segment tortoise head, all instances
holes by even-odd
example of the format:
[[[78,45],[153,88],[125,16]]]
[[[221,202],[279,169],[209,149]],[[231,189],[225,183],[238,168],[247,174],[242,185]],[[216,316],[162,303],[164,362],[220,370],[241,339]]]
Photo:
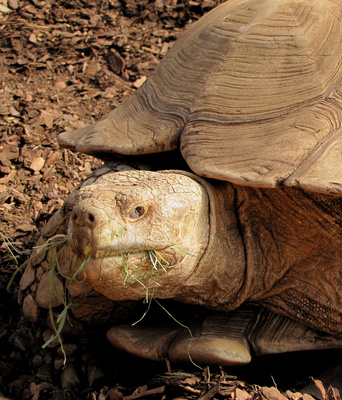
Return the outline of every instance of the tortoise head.
[[[96,290],[113,300],[140,299],[146,297],[172,298],[180,291],[193,271],[207,246],[209,234],[209,215],[208,196],[204,187],[189,177],[178,173],[168,172],[132,171],[105,174],[95,182],[80,189],[69,221],[69,244],[75,256],[74,270],[79,272],[78,277]]]

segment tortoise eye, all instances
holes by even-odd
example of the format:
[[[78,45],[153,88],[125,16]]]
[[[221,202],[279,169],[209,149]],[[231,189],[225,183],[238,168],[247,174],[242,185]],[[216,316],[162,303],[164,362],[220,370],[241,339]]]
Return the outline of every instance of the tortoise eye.
[[[139,206],[137,207],[131,212],[130,217],[130,218],[135,219],[137,219],[141,217],[145,214],[145,208],[143,206]]]

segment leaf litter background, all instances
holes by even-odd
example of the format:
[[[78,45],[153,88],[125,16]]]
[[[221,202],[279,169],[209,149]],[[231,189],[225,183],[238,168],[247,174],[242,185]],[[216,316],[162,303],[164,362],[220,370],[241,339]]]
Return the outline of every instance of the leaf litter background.
[[[1,234],[6,236],[18,250],[16,264],[2,240],[0,251],[0,398],[27,399],[86,399],[113,400],[142,398],[177,399],[296,400],[313,400],[308,394],[294,393],[295,388],[308,383],[310,373],[319,373],[327,361],[333,359],[332,365],[340,360],[340,353],[328,354],[318,363],[316,356],[286,356],[267,359],[244,369],[228,371],[220,369],[199,371],[191,366],[181,372],[174,366],[143,361],[115,351],[104,340],[101,332],[93,337],[81,338],[67,348],[70,354],[68,367],[63,369],[60,362],[61,354],[57,346],[43,350],[40,329],[23,320],[17,303],[18,291],[18,278],[8,294],[6,286],[17,266],[23,262],[39,237],[39,232],[54,211],[58,209],[67,195],[102,162],[91,157],[60,149],[56,141],[57,134],[63,131],[83,127],[106,114],[131,94],[142,84],[186,26],[223,1],[217,0],[188,1],[170,0],[74,0],[66,1],[44,0],[0,0],[0,206]],[[340,400],[339,392],[331,387],[327,392],[317,378],[308,390],[319,398]],[[281,393],[275,386],[277,373],[280,384],[286,374]]]

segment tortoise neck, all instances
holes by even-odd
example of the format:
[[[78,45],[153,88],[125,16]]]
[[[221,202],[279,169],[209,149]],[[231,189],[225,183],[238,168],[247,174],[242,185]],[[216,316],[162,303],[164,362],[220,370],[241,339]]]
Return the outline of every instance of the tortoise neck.
[[[203,185],[207,192],[209,199],[210,215],[209,240],[208,245],[196,268],[177,297],[181,301],[204,305],[205,307],[226,310],[234,309],[240,305],[245,299],[248,293],[248,289],[245,284],[246,266],[245,252],[238,221],[235,210],[235,189],[230,183],[218,181],[210,181],[194,176],[193,178]]]

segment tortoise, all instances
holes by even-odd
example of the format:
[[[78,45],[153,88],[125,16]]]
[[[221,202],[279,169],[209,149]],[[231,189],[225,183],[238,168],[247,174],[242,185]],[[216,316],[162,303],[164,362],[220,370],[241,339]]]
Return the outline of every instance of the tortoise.
[[[118,183],[123,184],[124,188],[130,190],[130,181],[136,180],[132,196],[136,200],[137,189],[144,185],[144,179],[148,178],[148,184],[159,178],[159,174],[176,175],[192,184],[190,176],[197,180],[201,178],[184,171],[146,171],[146,165],[133,164],[145,170],[135,170],[130,166],[111,162],[100,167],[73,192],[45,226],[30,263],[26,268],[20,283],[24,317],[33,323],[44,318],[43,308],[49,310],[48,322],[51,327],[50,316],[54,310],[55,322],[66,311],[71,311],[62,332],[63,340],[74,342],[74,337],[80,335],[83,343],[88,341],[84,331],[101,333],[114,324],[107,332],[108,339],[116,347],[142,357],[158,361],[167,358],[175,362],[192,362],[208,365],[234,366],[248,364],[254,355],[273,354],[306,350],[328,349],[342,346],[341,337],[318,331],[295,321],[296,317],[286,318],[287,313],[273,305],[277,313],[270,311],[274,297],[268,303],[263,301],[244,303],[236,308],[228,304],[214,305],[208,300],[201,301],[202,296],[192,299],[186,294],[173,296],[185,302],[201,303],[212,310],[171,303],[167,303],[167,313],[182,322],[172,323],[163,320],[161,324],[150,323],[161,316],[154,311],[142,321],[142,325],[118,325],[123,321],[136,322],[144,310],[138,302],[132,301],[148,294],[150,300],[157,296],[161,298],[172,296],[173,287],[169,288],[168,279],[172,278],[173,267],[170,256],[185,256],[186,263],[196,264],[197,252],[184,245],[193,243],[181,241],[173,248],[160,249],[154,244],[153,250],[158,259],[156,264],[148,255],[148,251],[142,251],[142,262],[146,268],[137,269],[138,260],[122,251],[116,260],[103,258],[88,261],[82,269],[80,265],[93,242],[89,242],[89,222],[90,210],[93,218],[103,217],[102,211],[109,211],[107,223],[100,225],[100,235],[94,239],[106,245],[105,234],[110,235],[116,239],[125,238],[126,232],[134,233],[127,227],[123,229],[124,224],[116,226],[114,230],[106,230],[111,221],[110,213],[116,208],[112,205],[117,188],[121,198],[124,193]],[[211,265],[220,264],[216,257],[224,256],[226,250],[232,247],[227,239],[217,248],[222,236],[212,236],[211,245],[206,251],[202,274],[206,277],[206,268],[212,269]],[[201,180],[214,203],[211,207],[209,229],[224,232],[220,217],[224,208],[224,201],[215,204],[216,198],[211,183]],[[44,250],[44,244],[68,231],[69,224],[69,244],[62,248],[58,261],[58,271],[51,270],[52,261],[57,255]],[[181,211],[195,199],[181,199],[185,186],[176,185],[172,175],[172,196],[179,191]],[[115,266],[119,283],[108,284],[108,278],[113,279],[112,270]],[[56,333],[47,329],[43,336],[47,344]],[[146,229],[160,228],[149,219]],[[155,211],[151,217],[157,221],[160,216]],[[246,268],[238,268],[237,273],[245,274]],[[175,221],[168,228],[174,231]],[[138,211],[136,206],[132,211],[134,216]],[[220,283],[213,277],[214,286]],[[220,274],[227,264],[222,264]],[[231,235],[235,228],[231,223]],[[89,200],[92,204],[91,208],[87,207]],[[156,291],[156,287],[162,289],[161,293]],[[77,274],[79,279],[71,279]],[[177,205],[173,199],[173,208]],[[200,286],[198,294],[203,290]]]
[[[113,301],[143,299],[147,296],[200,305],[219,313],[194,326],[193,358],[202,362],[229,364],[249,362],[251,351],[248,344],[266,354],[277,336],[281,343],[275,351],[340,346],[342,331],[342,268],[341,199],[342,43],[342,4],[337,0],[231,0],[220,5],[192,25],[176,42],[148,80],[129,98],[102,120],[89,127],[61,134],[58,139],[62,147],[110,159],[126,156],[128,160],[155,153],[171,160],[170,170],[109,172],[81,188],[76,195],[69,226],[69,245],[75,259],[72,269],[77,270],[83,265],[80,275],[83,282]],[[187,358],[189,337],[175,336],[174,330],[159,328],[153,330],[116,326],[109,331],[108,338],[116,346],[146,357],[157,359],[166,355],[177,360]],[[275,322],[267,332],[260,327],[269,318]],[[251,303],[263,307],[258,311],[239,308]],[[180,153],[189,169],[183,167],[173,152]]]

